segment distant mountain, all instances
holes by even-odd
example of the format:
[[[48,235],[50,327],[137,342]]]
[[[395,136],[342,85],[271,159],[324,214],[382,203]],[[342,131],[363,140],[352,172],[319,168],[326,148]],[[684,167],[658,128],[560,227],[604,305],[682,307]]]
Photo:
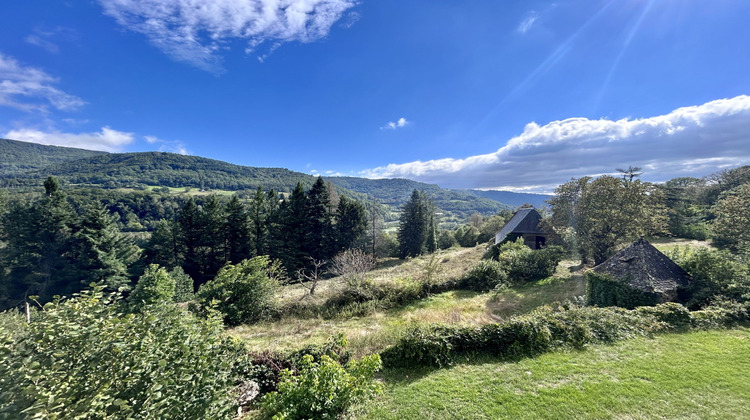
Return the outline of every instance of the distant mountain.
[[[44,145],[5,139],[0,139],[0,176],[5,175],[12,175],[43,168],[52,165],[68,161],[89,157],[106,154],[106,152],[94,151],[74,148]]]
[[[106,153],[4,140],[8,150],[14,150],[13,154],[0,154],[0,167],[6,168],[6,172],[0,174],[0,186],[26,189],[39,187],[48,176],[56,176],[66,187],[132,188],[141,189],[149,186],[186,187],[235,191],[248,189],[253,190],[260,186],[266,190],[273,188],[280,192],[291,192],[299,182],[308,189],[314,183],[314,176],[281,168],[268,168],[248,167],[196,156],[189,156],[162,152]],[[425,191],[440,211],[443,226],[465,223],[469,216],[475,212],[490,215],[512,207],[465,191],[443,189],[436,185],[422,183],[404,179],[371,179],[348,177],[326,177],[336,186],[340,193],[358,199],[375,199],[389,208],[385,216],[387,221],[397,220],[399,208],[407,201],[414,189]],[[28,162],[18,166],[13,162]]]
[[[516,207],[526,204],[532,204],[533,206],[538,208],[547,205],[545,201],[551,198],[551,195],[524,193],[518,193],[506,191],[486,190],[467,190],[472,194]]]
[[[350,190],[365,194],[376,199],[382,203],[399,209],[409,198],[413,190],[423,190],[433,201],[437,208],[451,213],[443,215],[442,219],[444,223],[449,222],[453,224],[465,223],[470,215],[476,212],[486,215],[492,215],[506,209],[512,209],[511,205],[501,203],[491,199],[481,197],[464,190],[443,189],[437,185],[423,183],[405,179],[372,179],[352,177],[330,177],[329,180],[336,185]]]

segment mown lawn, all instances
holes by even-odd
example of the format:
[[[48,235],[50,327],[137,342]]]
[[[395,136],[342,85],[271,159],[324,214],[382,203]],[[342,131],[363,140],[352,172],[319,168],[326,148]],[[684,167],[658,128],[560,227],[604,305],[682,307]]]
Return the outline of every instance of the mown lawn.
[[[385,394],[353,410],[351,418],[394,419],[496,419],[500,418],[539,419],[750,419],[750,328],[729,330],[660,335],[651,339],[644,338],[625,341],[614,345],[597,345],[583,351],[556,352],[513,363],[489,361],[460,364],[450,369],[434,370],[398,370],[384,373]]]

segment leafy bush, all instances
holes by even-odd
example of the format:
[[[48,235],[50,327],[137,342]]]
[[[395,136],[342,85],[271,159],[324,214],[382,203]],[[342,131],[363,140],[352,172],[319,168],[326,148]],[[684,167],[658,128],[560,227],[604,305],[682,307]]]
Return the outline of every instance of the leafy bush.
[[[652,313],[645,311],[630,311],[620,308],[575,307],[554,309],[546,307],[524,316],[516,317],[499,324],[490,324],[475,328],[438,325],[413,327],[393,346],[380,353],[386,367],[396,367],[417,365],[444,366],[451,364],[457,356],[481,353],[508,359],[533,356],[560,347],[581,348],[588,344],[610,342],[666,330],[673,327],[669,322],[681,323],[678,310],[672,307],[659,308]]]
[[[487,291],[492,289],[499,285],[508,283],[508,275],[503,266],[496,261],[490,260],[482,260],[468,272],[464,280],[465,287],[475,290],[482,291]]]
[[[235,348],[224,336],[221,321],[214,316],[202,321],[172,305],[156,305],[144,308],[143,312],[124,314],[118,296],[103,293],[98,287],[67,300],[48,303],[21,332],[0,328],[0,418],[24,419],[39,418],[91,418],[114,419],[149,418],[177,419],[194,418],[231,419],[236,409],[231,400],[232,370]]]
[[[186,274],[182,268],[178,266],[172,269],[169,273],[175,282],[175,290],[173,300],[177,303],[188,302],[194,299],[194,283],[192,278],[187,274]]]
[[[288,369],[282,372],[281,380],[278,385],[278,391],[267,394],[262,401],[262,407],[265,415],[274,419],[335,419],[353,403],[381,391],[382,386],[373,380],[373,376],[382,366],[379,355],[375,354],[357,361],[353,361],[344,366],[326,355],[322,355],[319,362],[315,362],[313,356],[305,355],[298,364],[299,373],[297,374]]]
[[[750,301],[750,265],[739,256],[734,255],[726,251],[719,251],[702,248],[697,250],[691,250],[687,248],[677,249],[668,254],[673,260],[692,276],[692,285],[688,293],[688,299],[687,306],[692,309],[698,309],[710,305],[712,301],[723,298],[743,302]]]
[[[235,265],[228,265],[221,269],[215,278],[201,286],[196,296],[196,300],[201,304],[204,309],[214,306],[217,310],[223,314],[225,322],[229,325],[239,325],[245,323],[254,323],[272,315],[277,306],[276,293],[279,289],[283,273],[281,266],[277,261],[271,262],[267,256],[261,256],[243,261]]]
[[[525,245],[522,238],[518,238],[517,240],[505,242],[501,244],[490,246],[484,255],[482,259],[498,261],[506,272],[509,280],[514,283],[524,283],[539,280],[553,275],[564,254],[563,248],[559,246],[548,246],[542,249],[534,250]]]
[[[172,302],[175,294],[175,280],[165,269],[153,264],[148,267],[144,273],[139,279],[135,288],[128,299],[131,306],[136,309],[149,305],[161,303]]]
[[[616,306],[629,309],[632,309],[638,306],[651,306],[656,305],[659,301],[658,294],[645,292],[631,287],[624,282],[613,278],[612,276],[598,273],[591,271],[586,271],[587,287],[586,297],[588,305],[604,307],[609,306]]]

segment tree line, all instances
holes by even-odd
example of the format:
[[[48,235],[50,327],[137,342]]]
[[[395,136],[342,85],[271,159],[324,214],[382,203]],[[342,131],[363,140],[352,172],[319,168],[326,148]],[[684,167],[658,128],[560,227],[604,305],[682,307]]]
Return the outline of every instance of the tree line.
[[[281,262],[288,273],[309,268],[314,260],[328,260],[341,251],[357,244],[367,230],[367,215],[363,204],[336,194],[320,177],[308,191],[299,183],[286,198],[272,190],[265,192],[260,186],[250,200],[242,201],[235,195],[223,203],[217,196],[211,196],[201,203],[190,197],[174,212],[174,217],[160,220],[149,238],[138,245],[135,237],[124,232],[118,217],[97,200],[70,200],[61,189],[56,179],[51,177],[44,182],[45,192],[40,198],[24,196],[0,200],[0,307],[5,308],[20,304],[30,296],[37,296],[39,301],[49,301],[55,295],[70,295],[94,283],[102,283],[112,290],[128,290],[150,263],[169,268],[180,268],[193,279],[195,289],[215,276],[223,266],[257,256],[266,255]]]

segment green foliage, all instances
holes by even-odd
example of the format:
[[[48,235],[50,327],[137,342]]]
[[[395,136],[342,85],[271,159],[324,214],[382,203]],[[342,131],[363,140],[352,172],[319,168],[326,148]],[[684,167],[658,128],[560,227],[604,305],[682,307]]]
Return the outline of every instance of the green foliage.
[[[165,269],[156,265],[150,265],[139,279],[135,288],[128,298],[129,303],[133,309],[138,310],[147,306],[169,303],[173,302],[176,288],[176,281]]]
[[[122,306],[115,295],[103,294],[99,287],[63,301],[54,301],[35,313],[31,323],[21,333],[0,327],[0,418],[17,419],[46,418],[91,418],[114,419],[149,418],[177,419],[196,418],[231,419],[235,411],[231,399],[234,348],[224,337],[220,320],[212,316],[207,320],[200,320],[172,305],[153,306],[137,314],[124,314],[119,311]]]
[[[627,285],[626,281],[615,279],[608,275],[588,271],[586,272],[587,286],[587,304],[603,307],[610,306],[615,306],[632,309],[638,306],[649,306],[656,305],[660,299],[656,293],[650,293],[635,289]]]
[[[174,295],[173,299],[175,303],[179,303],[191,301],[194,299],[194,281],[184,271],[181,267],[176,267],[169,271],[169,275],[174,279],[175,284]]]
[[[732,189],[723,194],[712,210],[716,217],[713,223],[714,243],[719,246],[730,249],[735,252],[742,251],[750,252],[750,181]]]
[[[519,238],[515,241],[511,241],[496,245],[491,246],[482,258],[487,259],[496,260],[499,264],[506,272],[507,277],[510,282],[518,284],[539,280],[553,275],[564,254],[563,248],[559,246],[548,246],[539,250],[533,250],[525,245],[522,238]]]
[[[32,170],[40,169],[53,164],[104,154],[105,152],[94,151],[65,147],[43,145],[39,144],[12,140],[0,139],[0,154],[3,158],[0,164],[0,175],[15,175]]]
[[[215,307],[223,316],[225,322],[229,325],[239,325],[245,323],[254,323],[270,316],[276,310],[277,304],[276,294],[284,276],[280,263],[270,260],[266,255],[246,260],[234,265],[228,265],[221,269],[215,278],[201,286],[196,295],[196,300],[205,308]]]
[[[434,209],[432,204],[427,197],[425,193],[414,190],[409,201],[403,207],[399,222],[398,236],[399,246],[399,258],[414,257],[423,254],[427,249],[426,244],[430,231],[430,222],[434,217]]]
[[[712,250],[704,248],[693,250],[686,248],[676,248],[668,256],[692,276],[692,283],[687,298],[687,306],[693,309],[699,309],[707,306],[716,299],[723,298],[744,302],[750,301],[750,265],[740,256],[734,255],[726,251]]]
[[[482,260],[467,273],[463,281],[465,286],[470,289],[480,291],[488,291],[493,289],[499,285],[505,284],[507,285],[509,281],[507,272],[501,264],[493,260]]]
[[[277,391],[267,394],[262,401],[263,412],[268,417],[275,419],[337,419],[351,404],[369,397],[381,391],[383,386],[373,380],[373,376],[382,366],[379,355],[375,354],[347,364],[343,366],[326,355],[321,356],[320,361],[315,363],[313,356],[309,355],[304,356],[297,367],[299,371],[297,374],[289,370],[283,371]]]
[[[580,348],[592,343],[607,343],[685,326],[684,312],[670,305],[666,308],[659,307],[652,311],[630,311],[620,308],[574,307],[549,308],[543,307],[528,315],[513,318],[500,324],[490,324],[475,328],[438,325],[413,327],[401,338],[398,343],[382,352],[381,356],[386,367],[410,367],[415,365],[444,366],[452,364],[458,356],[484,354],[511,360],[532,356],[560,347]]]
[[[555,191],[556,196],[549,200],[553,213],[551,223],[562,233],[568,226],[573,228],[577,238],[578,251],[585,263],[591,256],[595,264],[599,264],[611,256],[617,245],[641,236],[657,234],[665,231],[668,219],[663,191],[654,185],[636,180],[619,179],[609,176],[604,176],[594,179],[587,177],[572,180],[558,187]]]
[[[465,247],[471,247],[476,246],[480,232],[475,226],[465,225],[460,227],[455,231],[454,236],[456,241],[460,246]]]

